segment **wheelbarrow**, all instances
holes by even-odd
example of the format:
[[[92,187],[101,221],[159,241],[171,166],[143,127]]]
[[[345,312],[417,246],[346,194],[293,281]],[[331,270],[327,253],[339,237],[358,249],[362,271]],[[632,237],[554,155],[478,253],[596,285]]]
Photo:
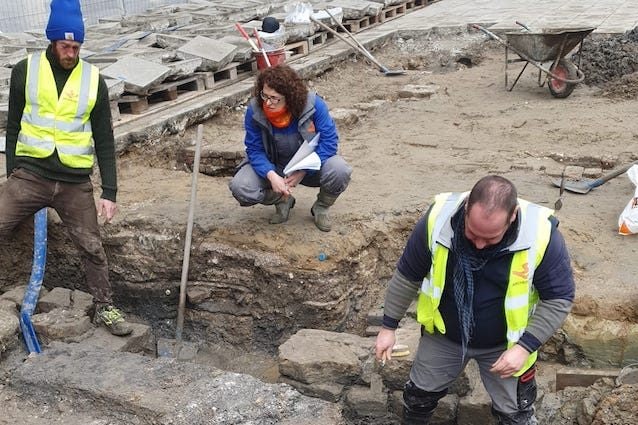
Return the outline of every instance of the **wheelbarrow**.
[[[579,68],[583,41],[596,27],[547,30],[543,32],[532,31],[523,23],[515,22],[523,27],[523,31],[506,33],[506,40],[479,25],[474,24],[470,26],[481,31],[505,46],[505,88],[511,92],[530,63],[539,69],[538,84],[541,88],[547,80],[549,92],[556,98],[566,98],[572,93],[576,85],[584,80],[585,76]],[[508,64],[517,62],[526,62],[512,85],[508,85]],[[572,51],[578,46],[579,67],[570,60],[564,57]],[[509,59],[509,53],[510,49],[518,55],[519,59]]]

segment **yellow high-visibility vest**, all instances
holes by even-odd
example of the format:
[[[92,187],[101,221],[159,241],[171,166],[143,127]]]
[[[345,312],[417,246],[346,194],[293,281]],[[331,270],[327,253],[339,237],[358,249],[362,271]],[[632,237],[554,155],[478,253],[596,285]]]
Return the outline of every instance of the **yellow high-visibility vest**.
[[[94,161],[94,150],[91,125],[89,119],[96,102],[99,78],[99,68],[80,60],[71,73],[59,97],[58,94],[54,74],[44,52],[28,55],[25,91],[25,103],[16,148],[15,156],[28,156],[36,158],[45,158],[51,155],[56,148],[62,164],[71,168],[92,168]]]
[[[551,223],[548,218],[553,214],[553,210],[519,199],[520,213],[520,225],[518,237],[508,248],[513,253],[509,276],[509,281],[504,301],[504,307],[507,331],[507,343],[508,349],[516,344],[525,331],[528,321],[539,299],[538,294],[533,285],[533,278],[535,270],[543,258],[551,236]],[[424,280],[418,295],[417,306],[417,319],[428,333],[432,333],[436,330],[442,334],[446,333],[445,324],[439,310],[439,305],[445,285],[447,263],[452,234],[451,219],[468,196],[468,192],[464,193],[445,193],[437,195],[428,218],[428,242],[432,255],[432,265],[429,273]],[[514,376],[521,376],[536,360],[538,352],[533,352],[528,357],[523,367]]]

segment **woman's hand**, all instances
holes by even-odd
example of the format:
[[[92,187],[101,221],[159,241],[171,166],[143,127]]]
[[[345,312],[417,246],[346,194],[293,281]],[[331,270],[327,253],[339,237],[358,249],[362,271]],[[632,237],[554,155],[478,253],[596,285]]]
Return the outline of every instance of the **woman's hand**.
[[[284,196],[289,196],[291,193],[287,184],[284,178],[280,176],[274,171],[268,171],[267,178],[271,185],[272,190],[276,193],[278,193]]]
[[[289,188],[293,188],[295,187],[302,181],[306,174],[306,171],[302,170],[297,170],[285,178],[285,182]]]

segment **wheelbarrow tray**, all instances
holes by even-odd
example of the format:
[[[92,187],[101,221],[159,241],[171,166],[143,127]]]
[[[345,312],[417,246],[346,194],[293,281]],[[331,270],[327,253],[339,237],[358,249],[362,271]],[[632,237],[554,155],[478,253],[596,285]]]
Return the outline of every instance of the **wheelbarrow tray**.
[[[537,62],[546,62],[556,60],[560,54],[561,58],[571,51],[589,34],[596,28],[594,27],[548,30],[542,32],[533,32],[523,31],[506,33],[507,40],[507,44],[512,47],[515,52],[523,53],[527,58]]]

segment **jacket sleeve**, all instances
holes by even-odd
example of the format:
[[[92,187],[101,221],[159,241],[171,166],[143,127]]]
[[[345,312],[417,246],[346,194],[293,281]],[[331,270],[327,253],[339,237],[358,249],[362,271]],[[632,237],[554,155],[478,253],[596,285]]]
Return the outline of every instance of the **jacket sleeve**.
[[[570,259],[563,236],[554,225],[548,246],[543,259],[534,274],[533,283],[539,294],[540,300],[529,321],[526,331],[517,343],[531,352],[535,351],[551,337],[557,329],[561,326],[571,309],[575,292],[575,287]]]
[[[102,76],[100,76],[98,86],[97,98],[95,106],[91,112],[90,119],[95,148],[95,152],[100,171],[102,190],[101,198],[116,202],[117,186],[117,173],[116,168],[115,145],[109,99],[108,88]]]
[[[330,115],[328,107],[324,100],[320,96],[316,95],[315,104],[315,112],[313,116],[313,121],[316,131],[320,133],[320,138],[317,147],[315,151],[321,160],[322,164],[331,157],[337,154],[339,138],[336,126],[334,121]]]
[[[6,174],[8,179],[15,166],[15,153],[17,138],[21,128],[21,121],[26,101],[25,96],[26,76],[27,60],[25,59],[14,66],[11,73],[10,88],[8,107],[8,112],[6,132],[6,145],[5,149],[6,155]]]
[[[245,140],[244,140],[247,158],[254,170],[260,177],[265,178],[269,171],[275,170],[275,166],[269,159],[264,147],[261,129],[258,127],[253,119],[253,111],[252,106],[250,103],[246,112],[244,121],[245,133]]]

